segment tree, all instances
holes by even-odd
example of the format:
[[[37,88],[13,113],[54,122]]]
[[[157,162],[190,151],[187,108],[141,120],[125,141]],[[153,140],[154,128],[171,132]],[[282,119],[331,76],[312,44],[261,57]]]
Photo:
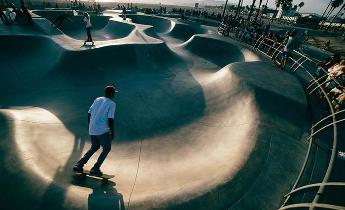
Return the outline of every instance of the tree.
[[[342,30],[345,23],[345,19],[343,18],[342,18],[344,14],[343,12],[340,16],[342,19],[341,23],[339,27],[339,30]]]
[[[279,7],[281,6],[283,11],[285,11],[291,8],[292,6],[292,4],[293,0],[275,0],[277,8],[278,7]]]
[[[331,26],[335,20],[336,20],[343,10],[345,10],[345,2],[337,13],[333,18],[328,26],[325,31],[329,31],[328,30]]]
[[[344,0],[333,0],[331,4],[331,8],[327,14],[326,17],[325,21],[326,20],[330,17],[330,16],[334,10],[342,4]]]
[[[300,2],[298,5],[298,12],[300,9],[301,8],[306,4],[304,2]]]
[[[222,20],[224,18],[225,12],[227,7],[228,1],[229,0],[226,0],[226,2],[224,6],[223,14],[222,15]]]
[[[259,0],[259,5],[258,10],[255,17],[255,19],[256,21],[261,10],[261,7],[263,0]]]
[[[276,10],[277,12],[277,8],[281,7],[283,11],[286,11],[291,8],[292,4],[292,1],[294,0],[275,0]]]
[[[322,21],[325,14],[326,14],[329,8],[332,3],[333,0],[330,0],[330,1],[323,13],[321,17],[321,19]]]
[[[250,10],[247,20],[249,21],[253,12],[254,6],[256,2],[256,0],[253,0],[252,3],[251,8],[250,6]]]
[[[243,3],[243,0],[239,0],[237,7],[235,18],[236,20],[237,18],[240,13],[241,8]]]

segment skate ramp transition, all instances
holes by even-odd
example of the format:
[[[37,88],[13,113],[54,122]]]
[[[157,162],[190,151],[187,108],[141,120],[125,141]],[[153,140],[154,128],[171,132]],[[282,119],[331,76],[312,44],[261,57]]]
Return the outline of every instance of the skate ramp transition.
[[[118,39],[126,37],[136,28],[132,25],[113,20],[111,16],[107,16],[91,15],[92,25],[92,35],[95,40],[103,40]],[[86,40],[87,36],[86,35],[85,22],[83,21],[84,17],[83,15],[76,15],[75,17],[72,11],[49,11],[36,10],[34,13],[49,20],[52,24],[56,20],[58,16],[66,13],[70,15],[65,19],[64,19],[63,23],[59,29],[65,34],[75,39],[82,40]]]
[[[1,209],[202,209],[274,209],[279,207],[282,198],[297,177],[306,149],[305,144],[300,140],[305,122],[307,107],[303,89],[295,77],[285,72],[277,71],[270,63],[263,60],[238,43],[215,36],[203,35],[194,35],[187,41],[173,50],[165,42],[106,45],[86,50],[68,50],[46,35],[1,35],[0,39],[4,50],[0,50],[0,57],[2,62],[0,91],[0,164],[2,193],[0,205]],[[116,175],[107,186],[101,186],[99,181],[93,178],[77,179],[71,171],[72,166],[89,149],[90,141],[87,131],[87,111],[95,98],[103,94],[104,84],[115,84],[119,91],[115,98],[117,105],[115,124],[115,136],[110,153],[102,168],[103,172]],[[210,44],[220,47],[219,58],[214,57]],[[98,152],[84,168],[90,169],[97,157]],[[169,36],[167,24],[163,30]]]
[[[93,29],[92,34],[95,40],[100,40],[117,39],[126,37],[136,28],[132,25],[112,20],[111,17],[99,16],[92,16],[92,23]],[[62,25],[61,30],[67,35],[73,38],[80,40],[86,40],[86,35],[85,24],[83,20],[84,16],[74,16],[69,19],[72,21],[66,21],[66,24]]]
[[[131,14],[126,16],[128,18],[134,23],[153,26],[146,30],[146,34],[156,38],[159,36],[156,34],[167,34],[171,37],[185,41],[189,39],[196,34],[204,34],[208,33],[208,30],[199,24],[195,23],[190,23],[186,24],[186,23],[176,19],[171,20],[167,18],[163,17],[154,16],[146,15]]]
[[[125,16],[130,19],[133,22],[139,24],[148,25],[152,26],[155,33],[166,33],[169,31],[170,31],[174,24],[172,21],[166,18],[154,16],[146,15],[145,15],[130,14]]]
[[[177,39],[179,39],[185,41],[191,38],[193,35],[198,34],[203,34],[207,33],[207,30],[203,28],[199,25],[195,25],[182,23],[177,22],[169,33],[169,35]]]

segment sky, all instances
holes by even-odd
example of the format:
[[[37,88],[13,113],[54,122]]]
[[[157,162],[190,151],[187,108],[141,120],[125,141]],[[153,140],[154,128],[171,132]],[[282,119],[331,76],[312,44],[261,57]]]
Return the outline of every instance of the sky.
[[[205,4],[209,5],[213,5],[218,4],[220,5],[225,3],[225,0],[116,0],[122,2],[144,3],[157,3],[155,4],[163,3],[161,4],[187,5],[191,6],[198,2],[201,5]],[[305,13],[315,13],[322,14],[326,7],[329,2],[329,0],[293,0],[293,4],[298,4],[303,1],[305,3],[304,7],[301,8],[300,12]],[[268,0],[268,5],[271,8],[275,8],[275,3],[274,5],[275,0]],[[252,0],[244,0],[244,5],[248,5],[252,3]],[[229,0],[229,3],[234,4],[235,4],[239,1],[237,0]],[[111,0],[95,0],[98,1],[113,1]],[[265,4],[267,0],[263,0]],[[259,1],[260,0],[257,0],[257,6]]]

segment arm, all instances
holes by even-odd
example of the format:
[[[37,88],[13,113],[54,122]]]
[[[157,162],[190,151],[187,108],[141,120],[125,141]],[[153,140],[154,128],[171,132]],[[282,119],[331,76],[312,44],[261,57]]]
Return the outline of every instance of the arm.
[[[111,136],[113,140],[114,138],[114,119],[110,118],[108,118],[108,124],[111,132]]]

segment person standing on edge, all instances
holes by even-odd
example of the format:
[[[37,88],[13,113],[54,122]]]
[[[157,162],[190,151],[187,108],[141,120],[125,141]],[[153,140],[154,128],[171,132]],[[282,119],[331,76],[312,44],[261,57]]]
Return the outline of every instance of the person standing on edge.
[[[95,152],[102,146],[102,152],[93,167],[90,171],[90,174],[96,176],[102,176],[103,173],[100,169],[101,166],[111,149],[111,142],[114,137],[114,118],[116,106],[116,103],[112,100],[117,92],[114,86],[105,86],[105,97],[99,97],[95,99],[88,112],[89,135],[90,135],[92,144],[90,150],[73,166],[73,171],[81,173],[83,171],[83,167],[88,161]]]
[[[125,21],[126,19],[126,12],[127,14],[126,8],[124,5],[122,9],[123,20]]]
[[[277,61],[276,59],[277,65],[281,67],[279,68],[285,69],[286,65],[288,61],[291,57],[294,50],[298,48],[301,43],[297,36],[297,32],[298,31],[294,30],[287,36],[287,42],[285,45],[284,49],[282,53],[282,58],[279,64]]]
[[[84,22],[86,23],[87,39],[84,43],[84,45],[88,42],[92,42],[92,46],[94,43],[91,36],[91,29],[92,27],[90,15],[86,12],[84,14]]]

